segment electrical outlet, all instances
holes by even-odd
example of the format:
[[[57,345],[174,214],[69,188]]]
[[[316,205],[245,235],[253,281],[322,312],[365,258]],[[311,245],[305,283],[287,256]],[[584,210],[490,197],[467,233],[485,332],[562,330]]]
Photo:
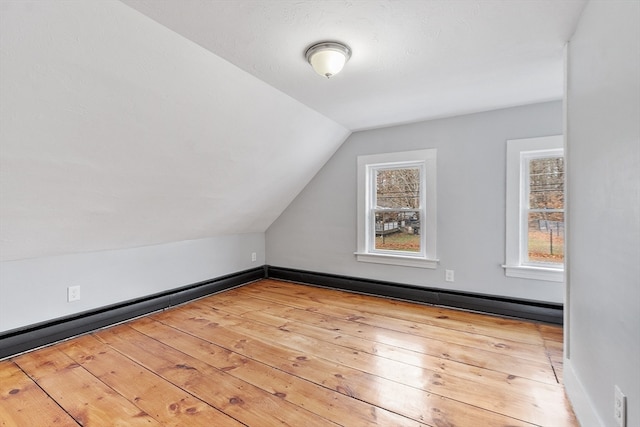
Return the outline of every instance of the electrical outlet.
[[[626,427],[626,397],[621,391],[617,385],[615,387],[614,414],[615,419],[619,427]]]
[[[450,282],[454,282],[454,270],[445,270],[445,281]]]
[[[251,260],[252,262],[256,262],[257,260],[257,256],[256,252],[252,252],[251,256]]]
[[[71,286],[67,288],[68,293],[67,291],[68,302],[71,302],[80,300],[80,286]]]

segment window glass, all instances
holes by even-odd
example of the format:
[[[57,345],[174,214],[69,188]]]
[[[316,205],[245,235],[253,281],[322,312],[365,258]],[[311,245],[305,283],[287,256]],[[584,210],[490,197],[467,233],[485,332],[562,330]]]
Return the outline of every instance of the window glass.
[[[421,248],[420,229],[420,212],[376,212],[375,217],[375,250],[386,250],[416,252],[420,252]]]
[[[404,168],[400,169],[376,169],[376,207],[383,208],[395,208],[416,209],[420,207],[419,197],[420,191],[420,172],[419,168]]]
[[[419,167],[412,168],[380,168],[375,170],[375,200],[372,207],[375,215],[375,232],[374,250],[421,252],[421,241],[419,233],[420,225],[420,180],[421,176]]]
[[[560,264],[564,263],[564,157],[546,157],[529,160],[528,166],[529,174],[529,191],[528,198],[529,202],[527,224],[527,256],[529,262],[538,262]]]

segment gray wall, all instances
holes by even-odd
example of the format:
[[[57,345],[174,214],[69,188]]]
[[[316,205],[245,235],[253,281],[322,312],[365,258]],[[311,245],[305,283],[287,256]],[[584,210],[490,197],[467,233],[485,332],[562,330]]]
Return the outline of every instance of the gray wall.
[[[422,286],[561,303],[564,299],[564,284],[505,277],[502,265],[505,261],[505,177],[506,140],[562,134],[562,103],[558,101],[354,133],[266,232],[267,263],[276,266],[391,281]],[[353,254],[356,249],[356,159],[358,155],[410,150],[437,147],[438,256],[441,262],[436,270],[383,265],[357,262]],[[455,270],[455,283],[444,282],[444,269]]]
[[[0,332],[9,330],[160,292],[264,265],[264,233],[223,236],[128,249],[96,252],[0,262]],[[67,303],[67,287],[81,285],[81,300]],[[251,261],[251,253],[256,251],[256,262]]]
[[[568,278],[568,358],[564,371],[567,390],[583,427],[616,425],[613,416],[615,383],[628,397],[628,426],[640,426],[640,1],[591,2],[587,5],[569,45],[568,64],[567,120],[568,216],[569,259]]]

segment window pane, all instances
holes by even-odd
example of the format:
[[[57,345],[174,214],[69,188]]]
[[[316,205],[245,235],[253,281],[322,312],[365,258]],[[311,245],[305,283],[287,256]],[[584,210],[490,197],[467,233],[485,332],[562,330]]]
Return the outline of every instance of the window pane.
[[[416,168],[405,168],[401,169],[380,169],[376,171],[376,207],[381,208],[400,208],[415,209],[419,208],[420,169]]]
[[[530,159],[529,166],[530,188],[529,201],[531,209],[564,209],[564,195],[563,191],[564,183],[564,166],[563,157],[549,157],[549,158]]]
[[[564,213],[560,212],[547,213],[538,212],[534,213],[529,213],[528,224],[528,257],[530,262],[541,262],[562,264],[564,261],[564,239],[565,235],[564,222]]]
[[[387,212],[376,212],[375,217],[375,250],[392,250],[397,251],[420,252],[420,217],[419,212],[406,212],[391,211]]]

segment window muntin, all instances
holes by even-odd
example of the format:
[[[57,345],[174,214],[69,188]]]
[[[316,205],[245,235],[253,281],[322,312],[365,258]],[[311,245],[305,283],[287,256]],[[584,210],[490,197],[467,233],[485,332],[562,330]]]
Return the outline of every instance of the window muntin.
[[[437,260],[435,255],[436,241],[436,149],[428,149],[415,151],[358,156],[358,233],[356,257],[358,261],[371,262],[425,268],[437,268]]]

